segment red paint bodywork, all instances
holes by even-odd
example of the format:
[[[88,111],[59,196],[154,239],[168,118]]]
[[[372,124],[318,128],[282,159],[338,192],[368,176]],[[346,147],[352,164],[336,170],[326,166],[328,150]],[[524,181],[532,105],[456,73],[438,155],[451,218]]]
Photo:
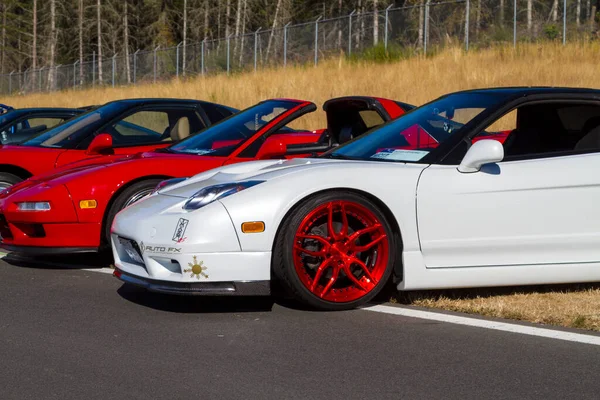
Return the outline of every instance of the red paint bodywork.
[[[16,146],[10,145],[0,146],[0,166],[8,166],[21,168],[33,175],[37,175],[71,163],[87,159],[106,158],[102,155],[89,155],[86,150],[63,149],[42,147]],[[114,154],[120,156],[138,153],[168,146],[171,143],[158,144],[135,146],[118,148],[114,148]]]
[[[146,152],[124,157],[119,155],[99,156],[61,167],[53,171],[38,175],[15,185],[0,194],[0,232],[3,248],[21,252],[41,252],[47,249],[57,252],[87,251],[96,250],[101,246],[103,228],[107,211],[122,189],[133,183],[152,178],[166,179],[191,176],[224,165],[260,158],[260,150],[255,158],[240,157],[241,153],[265,133],[281,123],[289,124],[287,119],[301,115],[303,110],[314,111],[314,104],[308,101],[292,100],[297,103],[295,107],[275,118],[264,126],[249,140],[227,157],[160,152]],[[287,144],[316,143],[324,129],[306,132],[273,134],[266,140],[280,140]],[[51,168],[64,164],[63,160],[74,160],[78,155],[69,155],[67,150],[58,154],[39,148],[40,162],[47,163],[35,171],[49,170],[48,165],[54,163]],[[51,203],[51,211],[18,211],[16,202],[47,201]],[[404,112],[394,101],[383,99],[377,99],[388,115],[383,117],[386,121],[398,116]],[[97,209],[83,209],[79,207],[80,200],[97,200]],[[230,141],[217,142],[216,147],[231,145]]]

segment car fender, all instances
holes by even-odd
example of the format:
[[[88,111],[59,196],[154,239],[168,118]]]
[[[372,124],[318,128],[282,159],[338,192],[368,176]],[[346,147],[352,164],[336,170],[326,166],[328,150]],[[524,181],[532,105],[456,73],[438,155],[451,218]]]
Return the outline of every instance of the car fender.
[[[303,200],[319,192],[330,190],[364,192],[384,203],[392,213],[402,232],[404,250],[418,250],[419,246],[416,223],[416,188],[421,171],[428,165],[374,162],[370,163],[345,161],[336,165],[316,164],[293,171],[287,171],[284,176],[272,178],[262,183],[221,200],[231,217],[243,251],[271,251],[280,226],[291,210]],[[265,223],[265,231],[261,233],[242,233],[241,228],[242,222],[261,221]]]
[[[215,162],[204,160],[200,162],[192,157],[180,157],[175,160],[168,159],[161,157],[140,157],[101,166],[92,166],[53,180],[53,182],[65,184],[70,192],[78,214],[80,222],[98,222],[103,221],[106,211],[120,191],[131,184],[146,179],[178,177],[189,176],[215,166]],[[78,204],[84,200],[95,200],[97,204],[96,208],[88,208],[82,209]]]

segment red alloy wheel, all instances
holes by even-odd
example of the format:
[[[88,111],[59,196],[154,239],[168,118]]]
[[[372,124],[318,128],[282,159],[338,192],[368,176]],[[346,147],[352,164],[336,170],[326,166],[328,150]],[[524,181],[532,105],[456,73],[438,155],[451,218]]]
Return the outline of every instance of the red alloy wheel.
[[[356,202],[343,200],[325,202],[307,214],[298,227],[294,240],[293,260],[296,273],[303,285],[314,295],[323,300],[336,303],[345,303],[359,299],[372,291],[382,279],[387,268],[389,249],[389,240],[384,227],[373,212],[368,208]]]

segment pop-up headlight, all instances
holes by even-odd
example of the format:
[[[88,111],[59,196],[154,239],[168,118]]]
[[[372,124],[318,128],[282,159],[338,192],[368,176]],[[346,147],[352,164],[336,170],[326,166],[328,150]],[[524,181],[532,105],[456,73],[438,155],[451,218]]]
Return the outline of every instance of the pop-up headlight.
[[[256,185],[265,181],[247,181],[243,182],[237,182],[214,185],[203,188],[197,192],[187,200],[183,207],[186,210],[196,210],[213,202]]]

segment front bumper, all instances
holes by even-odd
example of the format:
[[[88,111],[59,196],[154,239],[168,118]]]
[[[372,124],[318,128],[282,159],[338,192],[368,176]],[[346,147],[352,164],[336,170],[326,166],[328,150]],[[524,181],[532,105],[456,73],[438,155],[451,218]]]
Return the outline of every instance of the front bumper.
[[[217,295],[221,296],[225,295],[234,296],[267,296],[271,294],[270,285],[270,281],[216,282],[205,282],[193,283],[179,282],[159,281],[141,277],[130,274],[116,267],[113,275],[125,283],[141,287],[153,292],[169,294],[188,295]]]
[[[45,223],[13,222],[5,220],[0,213],[0,233],[1,237],[0,248],[11,251],[17,251],[21,253],[54,254],[75,252],[96,251],[100,244],[101,223]]]
[[[80,222],[69,193],[64,185],[58,185],[47,189],[40,185],[36,185],[16,192],[0,200],[0,232],[1,240],[0,247],[10,251],[33,254],[54,254],[97,250],[100,245],[100,241],[102,226],[100,222]],[[51,205],[51,209],[47,211],[21,211],[17,209],[16,203],[22,201],[48,201]]]
[[[270,280],[271,251],[241,251],[237,234],[227,211],[220,202],[214,202],[198,212],[188,213],[181,213],[181,204],[185,199],[157,195],[141,201],[137,204],[122,211],[116,217],[112,226],[111,241],[115,266],[121,274],[121,279],[157,291],[181,294],[191,293],[210,294],[269,294],[264,282]],[[250,284],[260,288],[249,290],[244,289]]]

